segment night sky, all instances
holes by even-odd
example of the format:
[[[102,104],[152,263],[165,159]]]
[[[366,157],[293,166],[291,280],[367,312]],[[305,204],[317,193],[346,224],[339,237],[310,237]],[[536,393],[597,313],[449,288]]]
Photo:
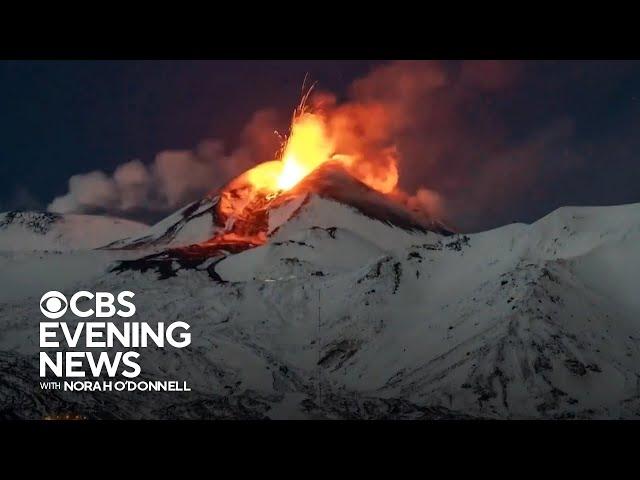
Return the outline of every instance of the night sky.
[[[46,208],[53,198],[66,193],[69,176],[100,169],[110,175],[117,166],[134,158],[150,164],[159,151],[193,148],[205,138],[223,139],[231,150],[239,140],[237,136],[254,112],[271,107],[287,117],[298,101],[301,83],[307,71],[323,90],[332,91],[339,99],[346,98],[352,81],[366,76],[388,62],[367,61],[0,61],[0,210]],[[508,62],[517,75],[503,86],[454,97],[444,112],[456,111],[452,121],[439,120],[436,139],[434,123],[416,123],[410,134],[424,142],[433,136],[433,143],[455,134],[455,143],[475,143],[474,128],[485,138],[500,129],[499,140],[464,150],[438,150],[443,157],[435,168],[431,157],[418,164],[415,142],[407,147],[413,157],[410,176],[401,168],[401,187],[411,190],[423,185],[438,192],[441,182],[446,201],[456,204],[453,222],[469,230],[487,228],[511,221],[532,221],[562,205],[601,205],[640,202],[640,62],[551,61],[545,62]],[[519,155],[531,157],[538,176],[517,192],[482,203],[463,197],[475,174],[480,183],[497,174],[483,169],[486,159],[479,160],[477,173],[472,156]],[[530,147],[552,130],[554,140]],[[455,72],[461,62],[443,62],[444,68]],[[425,108],[439,108],[439,92]],[[461,165],[455,164],[459,155],[471,157]],[[465,211],[464,202],[477,204]],[[488,199],[492,193],[474,193]],[[504,188],[505,182],[487,188]],[[427,148],[424,156],[437,155]],[[444,86],[441,95],[451,95]]]

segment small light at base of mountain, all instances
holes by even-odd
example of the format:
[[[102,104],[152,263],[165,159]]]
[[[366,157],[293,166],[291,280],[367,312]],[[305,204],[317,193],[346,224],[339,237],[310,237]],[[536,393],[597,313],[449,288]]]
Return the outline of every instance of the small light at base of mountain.
[[[65,414],[54,414],[43,416],[43,420],[66,421],[70,421],[87,420],[87,417],[80,414],[72,414],[69,413]]]

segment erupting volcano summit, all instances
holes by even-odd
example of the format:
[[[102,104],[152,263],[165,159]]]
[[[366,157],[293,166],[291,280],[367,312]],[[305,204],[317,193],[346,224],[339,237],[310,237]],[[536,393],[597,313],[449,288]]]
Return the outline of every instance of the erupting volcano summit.
[[[398,171],[395,153],[390,149],[384,160],[371,161],[363,153],[353,149],[338,150],[326,120],[321,114],[309,113],[299,107],[292,120],[291,132],[279,155],[280,159],[262,163],[241,174],[218,191],[211,193],[206,199],[192,204],[155,225],[145,235],[107,245],[111,249],[125,249],[156,246],[180,247],[197,244],[208,250],[238,251],[264,244],[272,233],[315,199],[327,199],[355,210],[369,218],[409,231],[432,231],[446,235],[452,232],[442,222],[409,210],[397,200]]]

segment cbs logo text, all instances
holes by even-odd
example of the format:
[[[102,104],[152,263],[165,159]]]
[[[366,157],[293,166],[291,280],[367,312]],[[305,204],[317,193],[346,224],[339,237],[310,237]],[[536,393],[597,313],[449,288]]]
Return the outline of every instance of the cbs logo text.
[[[40,309],[43,315],[50,319],[56,319],[60,318],[70,309],[77,316],[83,318],[94,316],[101,318],[108,318],[116,315],[126,318],[133,316],[136,311],[135,305],[126,299],[133,298],[135,294],[130,291],[122,291],[115,296],[108,292],[98,292],[78,291],[68,300],[62,292],[54,291],[48,291],[40,298]],[[88,300],[95,300],[89,305],[83,305],[79,306],[78,303],[84,304]],[[118,306],[124,308],[117,308],[116,301]]]

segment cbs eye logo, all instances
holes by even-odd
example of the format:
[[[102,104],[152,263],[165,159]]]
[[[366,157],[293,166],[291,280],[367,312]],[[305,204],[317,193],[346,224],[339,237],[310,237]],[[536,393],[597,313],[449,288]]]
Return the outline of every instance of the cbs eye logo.
[[[66,312],[68,307],[68,303],[65,296],[61,293],[57,291],[49,291],[42,296],[40,300],[40,309],[43,315],[51,319],[57,319],[63,316]]]

